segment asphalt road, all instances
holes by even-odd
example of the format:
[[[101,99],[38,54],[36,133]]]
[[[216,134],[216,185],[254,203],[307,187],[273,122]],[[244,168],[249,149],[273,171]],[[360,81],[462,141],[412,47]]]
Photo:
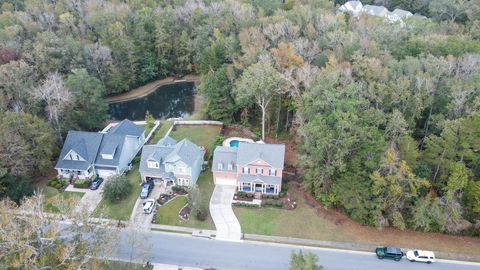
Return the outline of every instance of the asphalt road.
[[[208,268],[209,267],[220,270],[245,270],[249,269],[260,270],[275,270],[288,269],[291,251],[300,249],[309,250],[318,255],[319,263],[327,270],[368,270],[379,269],[398,270],[402,269],[415,270],[427,269],[444,270],[459,270],[480,269],[480,264],[445,261],[439,261],[429,265],[422,263],[412,263],[404,258],[399,262],[385,259],[380,260],[372,253],[321,248],[300,247],[288,245],[256,242],[250,241],[234,242],[197,238],[187,235],[153,231],[155,232],[136,232],[138,239],[149,240],[134,248],[150,248],[150,262],[155,263],[170,264],[194,267]],[[118,257],[128,260],[131,256],[132,246],[122,239],[119,248]],[[125,238],[125,230],[120,237]]]

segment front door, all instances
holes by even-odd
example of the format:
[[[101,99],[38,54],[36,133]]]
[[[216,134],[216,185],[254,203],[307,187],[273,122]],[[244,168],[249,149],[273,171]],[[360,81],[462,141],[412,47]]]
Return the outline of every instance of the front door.
[[[255,186],[255,192],[263,192],[263,184],[259,183],[256,183]]]

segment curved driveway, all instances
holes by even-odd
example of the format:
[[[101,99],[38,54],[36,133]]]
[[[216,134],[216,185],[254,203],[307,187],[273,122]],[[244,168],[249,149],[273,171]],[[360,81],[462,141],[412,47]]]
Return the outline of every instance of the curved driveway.
[[[235,185],[215,185],[214,191],[210,200],[210,213],[215,224],[216,230],[216,239],[223,240],[237,241],[241,240],[241,228],[239,223],[233,211],[232,206],[232,202],[236,187]]]

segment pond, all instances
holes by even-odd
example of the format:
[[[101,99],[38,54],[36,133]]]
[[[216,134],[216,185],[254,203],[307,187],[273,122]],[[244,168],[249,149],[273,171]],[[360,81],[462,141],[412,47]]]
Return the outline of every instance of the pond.
[[[147,96],[132,100],[115,103],[111,103],[109,106],[109,112],[112,119],[117,120],[122,120],[126,118],[132,120],[144,120],[147,109],[156,119],[165,119],[175,117],[187,117],[193,113],[194,109],[194,102],[196,90],[195,84],[192,82],[179,82],[177,83],[160,86]]]

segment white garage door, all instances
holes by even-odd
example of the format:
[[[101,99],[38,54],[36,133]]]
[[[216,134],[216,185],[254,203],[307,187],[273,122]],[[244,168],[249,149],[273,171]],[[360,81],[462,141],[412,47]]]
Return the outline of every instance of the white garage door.
[[[236,179],[232,178],[222,178],[218,177],[220,178],[216,178],[215,184],[222,185],[235,185],[237,184]]]
[[[116,170],[102,169],[97,169],[96,171],[99,176],[103,178],[107,178],[116,174]]]

